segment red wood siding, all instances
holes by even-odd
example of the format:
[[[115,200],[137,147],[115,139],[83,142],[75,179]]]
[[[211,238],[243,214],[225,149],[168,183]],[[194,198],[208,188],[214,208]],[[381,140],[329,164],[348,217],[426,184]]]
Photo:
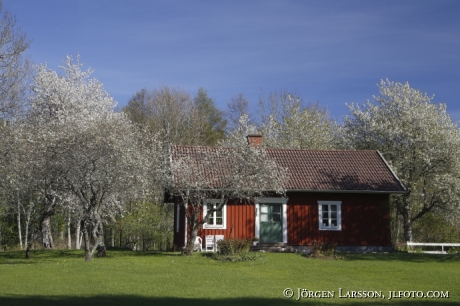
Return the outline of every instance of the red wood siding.
[[[225,239],[233,238],[248,239],[254,237],[255,231],[255,205],[242,204],[230,201],[227,205],[227,210],[226,229],[209,229],[199,228],[198,234],[203,240],[203,248],[204,246],[205,235],[224,235]],[[179,247],[184,246],[185,228],[185,210],[183,206],[181,206],[180,221],[179,228],[180,228],[179,232],[176,232],[176,224],[174,230],[174,244]],[[176,220],[177,207],[175,213],[175,223],[177,219]],[[190,236],[188,231],[187,239]]]
[[[390,225],[389,207],[388,205],[389,195],[381,194],[357,194],[315,193],[298,192],[287,194],[289,198],[287,205],[287,227],[288,245],[310,245],[315,241],[322,242],[326,241],[345,246],[391,246]],[[229,202],[227,206],[227,214],[226,229],[200,229],[198,234],[204,241],[204,235],[224,235],[225,239],[234,238],[249,239],[255,236],[255,205],[241,204]],[[318,217],[318,201],[341,201],[341,209],[342,231],[329,231],[319,230]],[[174,228],[174,244],[179,247],[184,246],[185,232],[185,212],[184,207],[180,206],[180,214],[179,231],[176,232],[176,223]],[[175,222],[176,222],[177,206],[175,212]]]
[[[337,194],[315,193],[288,193],[289,200],[287,209],[288,239],[287,245],[311,245],[314,241],[323,242],[325,241],[332,242],[338,245],[359,246],[365,245],[370,246],[391,246],[391,244],[388,198],[389,200],[389,195],[361,194]],[[342,201],[341,209],[342,231],[329,231],[319,230],[318,215],[318,201]]]
[[[254,205],[241,204],[235,203],[230,202],[227,206],[227,214],[226,229],[207,229],[201,228],[197,234],[203,238],[204,241],[204,235],[224,235],[225,239],[233,238],[248,239],[254,237],[255,229],[255,225],[254,214],[255,212]]]

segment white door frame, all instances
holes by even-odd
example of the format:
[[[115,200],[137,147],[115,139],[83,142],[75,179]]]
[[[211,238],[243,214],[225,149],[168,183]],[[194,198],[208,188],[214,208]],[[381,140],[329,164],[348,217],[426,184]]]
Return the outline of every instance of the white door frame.
[[[288,198],[267,197],[255,198],[255,237],[260,238],[260,204],[282,204],[282,229],[283,243],[287,243],[287,204]]]

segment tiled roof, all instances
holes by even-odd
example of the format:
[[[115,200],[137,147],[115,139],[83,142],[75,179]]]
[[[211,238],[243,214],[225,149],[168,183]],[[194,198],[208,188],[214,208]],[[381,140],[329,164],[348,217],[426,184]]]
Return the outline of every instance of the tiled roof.
[[[288,168],[289,179],[286,189],[291,190],[342,191],[368,191],[391,192],[403,192],[405,189],[398,179],[393,173],[378,151],[368,150],[304,150],[282,149],[266,149],[267,153],[271,158],[275,159],[279,166]]]
[[[284,149],[265,149],[268,156],[274,159],[280,167],[288,168],[288,181],[285,187],[288,190],[325,191],[375,192],[386,192],[391,193],[404,192],[405,188],[391,170],[378,151],[368,150],[306,150]],[[172,160],[186,156],[191,157],[199,163],[200,157],[204,154],[214,155],[216,148],[212,147],[184,146],[171,145]],[[217,161],[213,164],[217,169],[199,171],[212,172],[226,171],[225,161]]]
[[[176,160],[180,158],[188,158],[187,163],[192,163],[191,173],[174,173],[174,175],[183,178],[187,175],[189,176],[184,178],[190,182],[197,182],[206,177],[207,181],[203,183],[210,184],[210,187],[218,187],[221,183],[220,178],[232,168],[228,166],[228,160],[226,159],[224,154],[217,154],[219,153],[216,147],[197,146],[193,146],[171,145],[171,152],[172,160]],[[220,148],[226,150],[231,148]]]

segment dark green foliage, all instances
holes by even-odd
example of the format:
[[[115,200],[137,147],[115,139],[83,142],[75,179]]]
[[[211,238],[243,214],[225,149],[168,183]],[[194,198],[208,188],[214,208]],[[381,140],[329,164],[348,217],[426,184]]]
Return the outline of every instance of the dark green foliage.
[[[16,247],[18,244],[17,228],[13,215],[3,215],[5,216],[0,216],[0,251],[5,250],[9,250]]]
[[[254,253],[249,253],[250,248],[252,244],[252,239],[245,240],[241,239],[226,239],[224,240],[220,240],[217,244],[218,248],[218,252],[213,255],[213,259],[224,261],[233,261],[231,262],[240,261],[254,261],[258,256]]]
[[[231,255],[220,255],[217,253],[212,254],[212,259],[219,261],[226,262],[237,262],[254,261],[260,258],[261,257],[257,254],[252,252],[248,252],[248,253],[237,254]]]
[[[445,220],[441,217],[434,213],[428,213],[423,216],[418,222],[414,224],[413,230],[414,240],[416,242],[432,242],[445,243],[449,242],[454,243],[458,243],[460,240],[460,233],[458,229],[451,225]]]
[[[113,238],[114,245],[123,248],[127,248],[133,250],[166,250],[172,246],[173,230],[173,209],[172,205],[166,204],[160,204],[148,201],[132,203],[128,206],[127,212],[125,212],[122,220],[118,217],[117,221],[113,222],[107,227],[106,234],[106,244],[110,246]]]
[[[315,240],[310,248],[311,253],[309,254],[305,253],[305,256],[310,257],[321,257],[319,256],[326,257],[330,257],[336,255],[335,249],[336,245],[332,242],[327,241],[321,242],[319,242]]]
[[[218,141],[223,139],[227,122],[223,117],[222,111],[219,110],[215,105],[213,99],[208,96],[207,91],[203,88],[199,88],[198,93],[194,100],[195,105],[198,109],[198,111],[205,120],[204,131],[203,131],[205,143],[207,145],[216,145]]]

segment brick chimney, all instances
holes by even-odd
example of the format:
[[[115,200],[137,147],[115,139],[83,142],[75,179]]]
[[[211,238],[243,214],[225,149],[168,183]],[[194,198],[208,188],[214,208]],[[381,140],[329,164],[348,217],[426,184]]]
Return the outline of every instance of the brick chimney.
[[[262,148],[263,142],[263,140],[262,135],[252,134],[248,135],[247,136],[248,145],[257,148]]]

